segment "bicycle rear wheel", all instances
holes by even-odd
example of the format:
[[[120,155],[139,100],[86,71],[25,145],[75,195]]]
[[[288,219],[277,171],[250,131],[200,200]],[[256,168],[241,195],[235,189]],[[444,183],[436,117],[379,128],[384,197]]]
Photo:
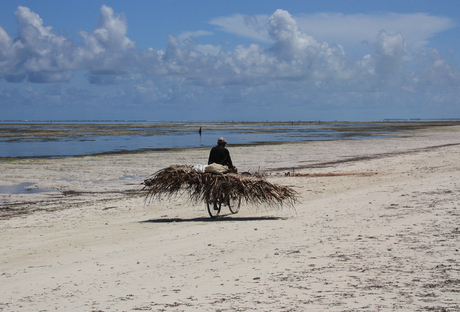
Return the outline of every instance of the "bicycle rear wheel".
[[[211,201],[207,201],[206,203],[207,207],[207,210],[211,218],[216,218],[218,217],[221,210],[221,202],[219,201],[214,201],[216,202]]]

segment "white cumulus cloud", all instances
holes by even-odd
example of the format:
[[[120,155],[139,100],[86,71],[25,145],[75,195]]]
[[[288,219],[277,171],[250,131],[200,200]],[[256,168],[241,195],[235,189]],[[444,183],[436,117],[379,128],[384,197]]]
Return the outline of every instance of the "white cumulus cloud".
[[[126,20],[123,15],[114,14],[113,9],[102,5],[100,18],[93,33],[79,32],[85,41],[85,45],[79,45],[61,35],[55,33],[52,26],[44,26],[44,22],[38,15],[26,7],[19,6],[15,14],[18,24],[18,38],[12,39],[0,26],[0,74],[4,75],[9,82],[19,82],[26,78],[32,82],[48,82],[69,81],[71,77],[71,71],[79,70],[123,72],[130,66],[126,51],[135,48],[135,43],[126,36],[127,28]]]

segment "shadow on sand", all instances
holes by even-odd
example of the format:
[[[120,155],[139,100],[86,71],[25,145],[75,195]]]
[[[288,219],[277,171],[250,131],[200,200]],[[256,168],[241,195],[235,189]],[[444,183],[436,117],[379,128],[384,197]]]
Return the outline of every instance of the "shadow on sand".
[[[219,222],[250,221],[254,221],[277,220],[287,220],[287,217],[265,217],[261,216],[257,217],[228,217],[231,214],[223,215],[217,218],[213,219],[209,217],[185,218],[170,218],[152,219],[139,222],[142,223],[164,223],[185,222]]]

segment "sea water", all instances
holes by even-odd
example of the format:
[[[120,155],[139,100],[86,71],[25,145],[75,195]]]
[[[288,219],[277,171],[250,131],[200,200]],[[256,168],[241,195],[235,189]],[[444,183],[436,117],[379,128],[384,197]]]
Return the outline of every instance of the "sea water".
[[[0,159],[35,157],[66,157],[90,155],[106,153],[144,151],[149,150],[164,150],[215,146],[218,138],[222,136],[226,138],[229,146],[234,145],[260,144],[304,141],[379,138],[393,137],[396,133],[410,129],[424,123],[390,122],[305,122],[215,123],[155,123],[149,122],[62,122],[58,123],[22,122],[0,123]]]

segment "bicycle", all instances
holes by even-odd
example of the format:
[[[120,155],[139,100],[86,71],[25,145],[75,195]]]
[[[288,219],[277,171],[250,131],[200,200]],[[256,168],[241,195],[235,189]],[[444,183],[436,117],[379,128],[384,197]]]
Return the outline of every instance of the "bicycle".
[[[240,208],[240,201],[239,201],[236,206],[235,203],[231,203],[231,201],[229,197],[226,201],[222,195],[219,199],[212,201],[214,200],[209,200],[206,202],[207,208],[207,210],[211,218],[217,218],[219,215],[221,211],[222,205],[227,206],[232,214],[235,214],[239,212]]]

